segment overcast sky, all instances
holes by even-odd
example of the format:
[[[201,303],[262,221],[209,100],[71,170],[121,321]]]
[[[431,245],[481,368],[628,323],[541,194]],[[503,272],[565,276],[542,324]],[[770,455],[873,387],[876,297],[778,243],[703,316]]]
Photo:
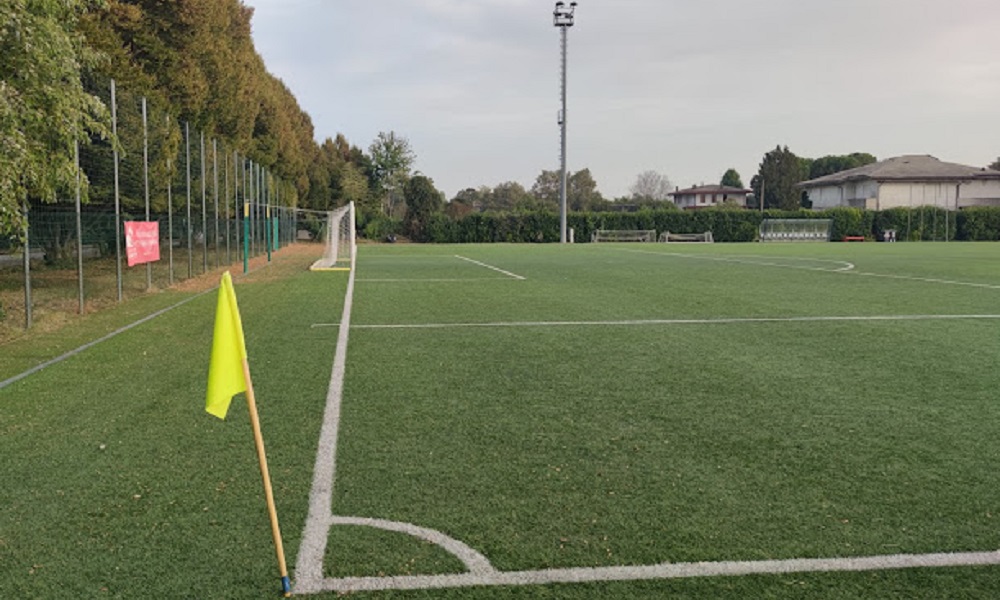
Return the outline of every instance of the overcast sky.
[[[1000,0],[580,0],[569,36],[568,93],[568,169],[589,168],[606,198],[625,196],[640,171],[657,170],[679,186],[718,182],[726,168],[735,167],[748,185],[764,153],[780,144],[805,157],[868,151],[881,159],[904,154],[930,154],[947,161],[983,167],[1000,156]],[[516,181],[529,188],[542,169],[559,169],[559,31],[552,23],[552,0],[243,0],[255,9],[252,35],[268,69],[287,84],[315,124],[317,142],[340,133],[365,150],[380,130],[406,135],[417,155],[415,168],[431,178],[450,200],[460,189]]]

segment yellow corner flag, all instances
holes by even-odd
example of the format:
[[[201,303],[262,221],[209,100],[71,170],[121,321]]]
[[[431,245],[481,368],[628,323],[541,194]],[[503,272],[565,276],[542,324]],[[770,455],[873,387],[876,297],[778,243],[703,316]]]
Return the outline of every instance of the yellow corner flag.
[[[221,419],[225,418],[233,396],[238,393],[247,391],[247,384],[244,374],[244,363],[247,357],[242,326],[236,298],[229,271],[223,274],[219,289],[207,388],[206,411]]]

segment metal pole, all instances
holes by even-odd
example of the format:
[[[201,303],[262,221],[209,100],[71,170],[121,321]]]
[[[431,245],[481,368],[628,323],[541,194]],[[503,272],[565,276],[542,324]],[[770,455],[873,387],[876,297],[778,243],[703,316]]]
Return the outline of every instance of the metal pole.
[[[212,142],[213,150],[213,173],[214,183],[213,187],[214,205],[215,215],[214,213],[215,231],[215,235],[214,239],[215,247],[215,265],[217,269],[220,265],[219,254],[220,249],[219,238],[220,234],[219,215],[219,184],[218,161],[218,153],[217,140],[213,138]]]
[[[142,112],[144,143],[143,150],[144,182],[145,208],[145,218],[146,222],[150,222],[150,204],[149,181],[148,156],[148,132],[147,109],[147,100],[144,96],[142,99]],[[146,273],[147,291],[151,290],[152,286],[152,263],[146,262]]]
[[[255,202],[256,198],[255,164],[253,160],[249,160],[249,195],[248,200],[250,211],[247,215],[249,219],[249,227],[250,243],[249,250],[252,256],[256,254],[256,242],[255,238],[256,234],[255,220],[256,210]]]
[[[229,181],[228,158],[228,153],[224,153],[224,180],[225,186],[224,195],[226,230],[226,265],[232,264],[230,237],[231,233],[230,218],[229,192],[230,188]]]
[[[190,144],[190,135],[189,122],[185,121],[185,128],[186,150],[186,189],[187,193],[186,216],[187,238],[188,262],[188,278],[193,277],[193,235],[191,205],[191,177]]]
[[[567,26],[561,26],[561,103],[562,107],[560,116],[561,136],[561,166],[560,189],[560,243],[567,244]]]
[[[173,226],[172,203],[172,168],[170,155],[166,154],[167,182],[166,188],[168,204],[168,283],[169,287],[173,285],[174,266],[173,255]],[[166,118],[168,130],[170,123],[170,118],[168,114]]]
[[[117,121],[116,86],[114,78],[111,82],[111,98],[114,176],[114,204],[115,208],[116,256],[117,300],[122,303],[123,297],[123,281],[121,247],[121,235],[122,229],[121,222],[120,199],[119,166],[120,159],[118,149]]]
[[[207,224],[207,191],[204,130],[200,134],[200,159],[201,165],[202,211],[203,265],[203,273],[208,273],[208,250],[207,235],[208,231]]]
[[[29,206],[26,196],[23,202],[23,213],[24,225],[23,230],[24,236],[23,259],[24,286],[25,298],[25,330],[32,328],[32,294],[31,281],[30,258],[30,247]]]
[[[81,178],[79,144],[77,139],[74,144],[74,154],[76,173],[76,192],[75,201],[76,223],[77,249],[78,289],[79,301],[79,314],[84,314],[84,283],[83,260],[82,224],[81,215]]]

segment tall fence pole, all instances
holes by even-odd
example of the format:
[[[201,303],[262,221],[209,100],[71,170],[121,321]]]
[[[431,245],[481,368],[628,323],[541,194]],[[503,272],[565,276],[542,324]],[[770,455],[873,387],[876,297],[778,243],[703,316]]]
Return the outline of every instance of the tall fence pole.
[[[120,192],[119,169],[120,158],[118,148],[119,142],[117,132],[117,109],[115,80],[113,78],[110,83],[111,87],[112,137],[114,171],[113,169],[114,183],[114,191],[116,256],[117,301],[122,303],[123,297],[123,279],[121,250],[122,246],[121,239],[122,232],[120,202]]]
[[[30,248],[29,206],[26,197],[23,203],[23,217],[24,221],[23,234],[24,241],[23,262],[25,305],[25,330],[30,329],[32,325],[32,294],[31,281],[30,258],[31,251]]]
[[[186,187],[187,193],[186,216],[187,241],[188,259],[188,278],[193,277],[193,234],[191,204],[191,172],[190,149],[190,131],[189,122],[185,121],[185,128],[186,152]]]
[[[231,249],[231,223],[229,197],[230,187],[229,178],[228,157],[228,153],[224,151],[223,155],[224,161],[223,167],[225,188],[223,197],[225,206],[226,234],[226,264],[229,265],[232,263]]]
[[[174,282],[173,279],[174,271],[173,248],[173,236],[172,191],[172,181],[173,177],[169,153],[165,153],[166,157],[166,162],[167,182],[166,186],[168,210],[167,220],[168,238],[168,285],[172,286]],[[170,118],[167,114],[166,119],[168,131],[170,124]]]
[[[204,129],[200,134],[201,183],[202,199],[201,208],[202,206],[202,235],[203,257],[203,273],[208,273],[208,244],[207,235],[208,231],[207,224],[207,200],[206,185],[207,181],[206,169]]]
[[[82,224],[81,209],[81,189],[82,183],[80,161],[79,140],[74,141],[75,179],[75,202],[76,224],[77,250],[77,270],[79,305],[79,314],[83,314],[85,309],[84,288],[83,255]]]
[[[218,160],[218,154],[217,139],[213,138],[212,142],[213,150],[213,169],[214,187],[213,185],[215,234],[214,240],[215,246],[215,265],[217,269],[220,265],[220,259],[219,255],[220,249],[220,244],[219,239],[220,235],[219,212],[219,183]]]
[[[147,223],[150,221],[150,201],[149,178],[148,155],[148,130],[147,107],[147,99],[143,96],[142,102],[143,142],[143,159],[144,181],[145,219]],[[152,262],[146,262],[146,287],[147,291],[152,290]]]

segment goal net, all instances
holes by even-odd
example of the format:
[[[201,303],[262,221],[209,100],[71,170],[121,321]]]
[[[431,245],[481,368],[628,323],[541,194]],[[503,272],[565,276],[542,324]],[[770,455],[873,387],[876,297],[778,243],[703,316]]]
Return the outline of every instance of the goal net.
[[[666,242],[664,243],[676,242],[712,243],[714,241],[711,230],[701,233],[677,233],[666,231],[659,235],[659,242]]]
[[[766,219],[761,222],[759,233],[759,238],[761,242],[770,241],[829,241],[831,232],[832,220],[828,219]]]
[[[595,230],[592,235],[592,242],[654,242],[656,238],[656,230],[602,230]]]
[[[355,226],[355,214],[354,203],[352,202],[347,205],[336,210],[328,212],[326,221],[322,229],[321,234],[324,245],[324,255],[312,264],[310,270],[350,270],[356,249]]]

